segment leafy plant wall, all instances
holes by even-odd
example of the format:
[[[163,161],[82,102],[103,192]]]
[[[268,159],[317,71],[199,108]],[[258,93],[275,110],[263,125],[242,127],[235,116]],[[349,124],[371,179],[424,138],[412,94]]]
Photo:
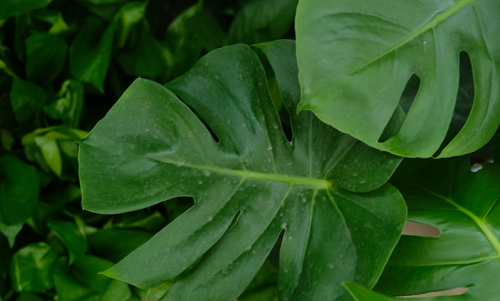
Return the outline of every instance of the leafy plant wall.
[[[500,179],[496,163],[499,153],[498,117],[500,48],[500,4],[493,0],[427,1],[306,0],[172,1],[29,0],[21,2],[7,0],[0,9],[0,125],[1,131],[0,176],[0,300],[248,300],[382,300],[461,287],[467,292],[443,300],[497,300],[498,283],[496,276],[500,246],[497,218]],[[438,227],[439,237],[400,236],[406,220]]]

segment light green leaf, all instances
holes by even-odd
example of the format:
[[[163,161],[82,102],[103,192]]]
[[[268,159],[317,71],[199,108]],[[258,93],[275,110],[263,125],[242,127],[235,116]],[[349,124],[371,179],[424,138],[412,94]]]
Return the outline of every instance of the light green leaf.
[[[57,259],[57,253],[51,250],[50,246],[43,242],[30,245],[19,250],[12,258],[10,270],[10,277],[14,290],[18,292],[27,291],[38,292],[42,292],[53,287],[53,275],[52,268]]]
[[[0,158],[0,222],[8,226],[12,226],[21,224],[34,213],[39,195],[39,179],[35,170],[30,166],[15,156],[9,154]]]
[[[43,85],[49,83],[54,80],[61,71],[65,63],[67,54],[67,44],[61,37],[47,33],[35,33],[25,40],[27,57],[26,66],[26,73],[28,80]]]
[[[91,17],[86,25],[78,34],[71,45],[70,54],[70,67],[74,76],[80,80],[88,83],[92,85],[102,93],[104,92],[104,83],[111,57],[113,43],[113,39],[116,27],[116,21],[107,26],[103,21],[95,17]]]
[[[298,7],[296,21],[297,53],[302,91],[302,99],[298,110],[312,110],[321,120],[375,148],[410,157],[431,157],[437,151],[444,139],[452,118],[456,100],[459,80],[459,53],[464,50],[471,57],[475,89],[475,101],[467,122],[461,131],[444,149],[438,156],[448,157],[471,153],[486,144],[493,135],[500,122],[500,39],[497,33],[500,29],[500,3],[496,0],[453,0],[437,1],[417,0],[411,1],[389,0],[303,0]],[[421,85],[417,96],[398,134],[383,143],[378,141],[397,107],[401,95],[408,80],[413,73],[420,77]]]
[[[74,262],[75,259],[85,254],[87,250],[87,242],[85,237],[76,224],[72,222],[58,221],[49,221],[47,224],[48,226],[53,232],[64,244],[67,248],[69,252],[70,256],[70,264]]]
[[[292,25],[294,18],[298,0],[259,0],[257,1],[251,1],[245,4],[236,16],[231,26],[229,36],[229,42],[232,43],[240,42],[248,44],[260,43],[275,40],[281,38],[285,35]]]
[[[52,0],[2,0],[2,6],[0,10],[0,20],[6,20],[8,17],[21,15],[29,11],[47,6]]]
[[[132,29],[136,25],[143,20],[148,2],[132,2],[127,4],[123,6],[117,16],[119,22],[119,26],[117,32],[117,47],[120,48],[124,47]]]
[[[33,123],[42,107],[47,97],[45,91],[41,88],[34,84],[16,77],[14,77],[10,95],[12,108],[19,124],[23,124],[29,122]]]
[[[137,211],[122,215],[117,218],[112,227],[121,228],[133,228],[142,229],[153,232],[156,232],[162,228],[167,224],[167,220],[162,214],[157,211],[151,212],[143,210],[144,211]]]
[[[16,236],[17,236],[22,229],[22,228],[24,224],[22,223],[15,225],[8,226],[2,223],[0,223],[0,232],[4,234],[8,241],[10,247],[11,249],[14,245]]]
[[[151,288],[170,280],[193,268],[176,282],[160,300],[199,300],[234,301],[252,280],[279,237],[284,232],[280,258],[280,298],[308,300],[342,300],[348,295],[339,282],[353,279],[368,286],[373,286],[401,232],[406,213],[403,198],[390,184],[383,185],[399,163],[399,158],[372,149],[322,123],[309,111],[291,115],[293,142],[287,140],[269,94],[264,69],[256,54],[247,46],[236,45],[214,50],[199,61],[191,71],[164,87],[147,80],[137,79],[116,104],[81,143],[79,157],[83,207],[92,212],[112,214],[141,209],[178,196],[192,196],[196,204],[104,274],[143,288]],[[293,41],[279,41],[259,46],[266,54],[275,72],[286,109],[294,113],[300,97]],[[219,139],[218,144],[199,118],[203,119]]]
[[[483,168],[477,172],[470,172],[470,159],[466,156],[447,160],[405,160],[390,181],[402,192],[408,205],[410,221],[434,226],[440,230],[439,237],[402,236],[375,290],[393,296],[405,296],[464,287],[469,289],[464,295],[455,297],[446,297],[450,300],[495,300],[500,293],[500,287],[496,276],[500,267],[500,207],[498,202],[500,195],[500,164],[483,164]],[[393,300],[385,298],[376,297],[382,300]],[[379,300],[360,298],[359,300]],[[423,300],[436,300],[429,298]]]

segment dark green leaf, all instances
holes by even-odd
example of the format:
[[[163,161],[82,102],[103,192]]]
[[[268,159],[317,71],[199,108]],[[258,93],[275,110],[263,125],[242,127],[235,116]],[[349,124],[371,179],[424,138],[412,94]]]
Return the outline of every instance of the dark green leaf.
[[[10,262],[12,255],[12,251],[7,238],[3,235],[0,234],[0,258],[2,258],[2,260],[0,260],[0,282],[2,278],[4,280],[9,272]]]
[[[230,43],[243,42],[241,43],[252,44],[266,42],[281,38],[285,35],[292,25],[298,1],[299,0],[259,0],[246,3],[237,15],[231,26],[229,37]]]
[[[445,138],[454,111],[459,80],[459,53],[464,50],[471,57],[475,89],[475,101],[467,122],[460,132],[438,156],[443,157],[457,156],[475,151],[487,143],[500,123],[500,54],[500,41],[497,32],[500,28],[500,2],[496,0],[415,1],[385,0],[306,0],[299,3],[296,20],[297,51],[302,89],[302,101],[299,109],[312,110],[321,120],[375,148],[410,157],[430,157],[436,152]],[[417,96],[398,134],[383,143],[378,141],[397,107],[402,92],[412,73],[420,77],[421,85]]]
[[[391,180],[404,196],[409,208],[409,220],[437,227],[440,231],[439,237],[402,236],[375,290],[393,296],[413,295],[428,292],[445,290],[463,286],[470,289],[462,296],[457,298],[450,297],[450,300],[494,300],[500,292],[500,287],[496,276],[500,267],[500,207],[498,202],[500,195],[500,164],[484,164],[482,169],[475,173],[470,171],[469,157],[464,157],[442,160],[405,160]],[[377,300],[375,299],[362,299],[358,300]],[[384,297],[379,300],[389,300]]]
[[[43,7],[49,4],[52,0],[2,0],[0,12],[0,20],[5,20],[11,16],[17,16],[25,13],[31,10]]]
[[[46,84],[54,80],[61,71],[66,60],[67,50],[66,42],[61,37],[47,33],[35,33],[26,40],[26,50],[27,56],[26,69],[26,73],[28,80],[39,84]]]
[[[58,221],[51,221],[47,223],[48,226],[54,233],[64,244],[68,250],[70,255],[70,264],[77,258],[85,254],[87,250],[87,243],[86,239],[84,235],[76,224],[72,222]]]
[[[141,26],[136,40],[133,44],[117,53],[117,59],[120,65],[125,72],[126,73],[137,77],[156,78],[166,73],[167,67],[166,55],[161,45],[152,35],[146,26]]]
[[[109,260],[113,262],[118,262],[137,248],[150,239],[154,235],[148,232],[132,230],[107,229],[96,232],[88,237],[89,246],[93,254]]]
[[[111,57],[111,53],[113,44],[113,38],[116,27],[116,21],[107,26],[103,21],[95,17],[91,17],[85,26],[76,37],[71,46],[70,53],[70,65],[73,75],[79,79],[92,85],[102,93],[104,90],[104,83]]]
[[[53,266],[57,259],[57,253],[51,250],[50,246],[43,242],[35,244],[20,249],[12,258],[10,270],[10,276],[14,290],[19,292],[24,291],[42,292],[53,287]]]
[[[119,281],[110,279],[97,273],[111,266],[111,262],[96,257],[88,256],[82,256],[75,261],[70,269],[63,260],[58,261],[54,277],[56,290],[60,300],[69,301],[89,301],[93,300],[106,301],[126,301],[131,295],[128,285]]]
[[[144,288],[150,288],[172,279],[190,268],[201,258],[194,268],[169,289],[161,300],[235,300],[252,280],[280,235],[284,232],[280,258],[280,297],[305,300],[341,300],[348,295],[339,283],[344,280],[355,280],[368,286],[373,286],[401,232],[406,213],[402,198],[392,186],[383,184],[399,163],[399,158],[374,150],[320,122],[311,112],[292,115],[293,142],[287,141],[268,91],[265,72],[256,54],[243,44],[214,50],[203,58],[187,74],[164,87],[147,80],[137,79],[107,115],[80,144],[80,175],[84,208],[90,211],[111,214],[140,209],[179,196],[192,196],[197,204],[104,274]],[[294,113],[300,96],[293,41],[280,41],[259,46],[266,54],[276,74],[286,109]],[[198,116],[203,119],[221,141],[216,143]],[[180,100],[172,91],[185,101],[196,113]]]
[[[23,222],[32,215],[38,202],[39,190],[39,181],[38,176],[34,169],[15,156],[11,155],[6,155],[0,158],[0,222],[9,225],[17,225]]]
[[[28,122],[34,123],[36,116],[41,109],[47,97],[45,91],[41,88],[34,84],[16,77],[14,77],[10,95],[12,108],[19,125]]]
[[[42,299],[35,294],[26,292],[22,292],[18,297],[16,300],[17,301],[43,301]]]
[[[77,128],[79,124],[84,102],[84,88],[81,82],[74,80],[66,80],[62,85],[61,89],[58,95],[58,99],[44,106],[44,110],[52,119],[62,119],[65,125],[71,128]]]

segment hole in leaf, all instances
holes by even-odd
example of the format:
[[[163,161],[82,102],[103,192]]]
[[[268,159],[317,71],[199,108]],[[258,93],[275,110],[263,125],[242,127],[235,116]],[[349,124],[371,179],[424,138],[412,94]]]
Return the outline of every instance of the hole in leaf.
[[[416,236],[427,237],[437,237],[441,234],[438,228],[425,224],[417,223],[409,221],[407,221],[404,227],[402,235]]]
[[[275,108],[278,113],[280,122],[285,135],[288,141],[291,142],[292,140],[292,136],[291,121],[290,114],[284,104],[276,77],[274,70],[271,65],[266,55],[261,49],[256,47],[252,47],[252,49],[258,56],[265,71],[267,80],[269,94]]]
[[[176,218],[181,215],[194,205],[194,199],[191,197],[177,197],[162,203],[166,211],[167,218],[169,222],[173,221]]]
[[[418,90],[420,86],[420,78],[415,74],[413,74],[408,81],[404,89],[400,98],[398,107],[395,110],[390,120],[379,139],[378,143],[382,143],[398,134],[406,116],[412,105],[416,97]]]
[[[469,55],[465,52],[461,51],[460,54],[460,73],[459,86],[457,94],[457,98],[451,123],[451,127],[455,128],[458,131],[462,129],[466,121],[470,114],[472,107],[474,99],[475,92],[474,91],[474,84],[471,61]]]
[[[181,98],[177,95],[177,96],[183,103],[187,105],[190,109],[198,118],[205,126],[206,128],[209,132],[214,140],[218,143],[219,143],[219,139],[217,135],[212,130],[205,120],[199,115],[197,111]]]
[[[400,296],[400,298],[424,298],[438,296],[455,296],[462,295],[467,292],[470,288],[461,287],[457,288],[435,292],[431,292],[417,295],[407,296]]]

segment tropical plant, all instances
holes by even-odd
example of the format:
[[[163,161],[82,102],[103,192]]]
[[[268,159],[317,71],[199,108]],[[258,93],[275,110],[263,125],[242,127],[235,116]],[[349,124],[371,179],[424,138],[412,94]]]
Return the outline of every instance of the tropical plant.
[[[21,301],[56,300],[64,301],[211,300],[280,300],[394,300],[401,297],[462,287],[461,296],[438,297],[451,300],[496,300],[499,292],[495,275],[500,255],[500,231],[497,223],[500,173],[496,162],[500,156],[499,112],[500,22],[500,4],[493,0],[406,1],[394,0],[208,0],[204,1],[52,0],[5,1],[0,11],[0,257],[0,299]],[[401,235],[406,220],[435,227],[436,237]],[[295,15],[295,35],[291,26]]]

